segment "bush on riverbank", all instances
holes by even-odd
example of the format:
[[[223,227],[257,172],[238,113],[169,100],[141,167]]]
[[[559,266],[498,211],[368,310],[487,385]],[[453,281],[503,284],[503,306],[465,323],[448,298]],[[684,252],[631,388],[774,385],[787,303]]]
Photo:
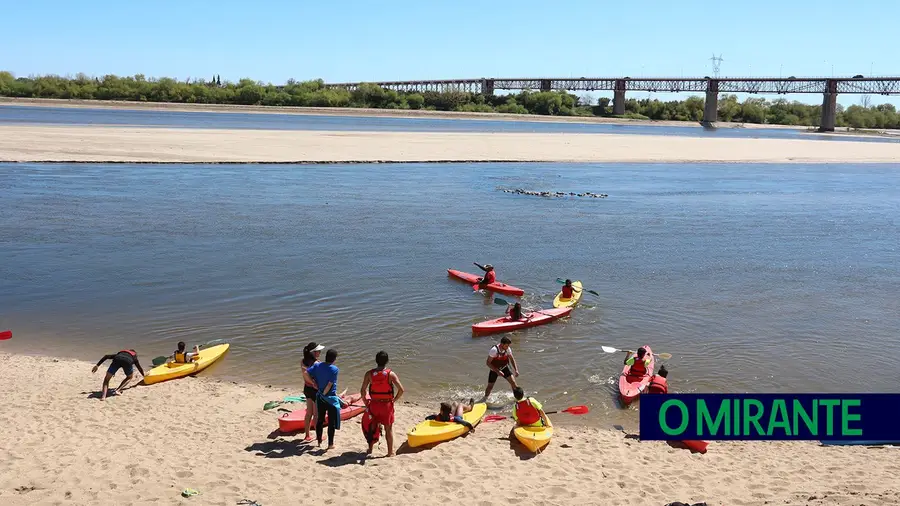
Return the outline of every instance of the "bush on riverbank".
[[[597,100],[557,91],[543,92],[525,91],[515,94],[488,96],[465,92],[399,92],[382,88],[373,84],[364,84],[354,91],[326,88],[323,80],[301,81],[289,80],[283,87],[242,78],[236,83],[224,82],[216,75],[209,82],[202,79],[179,81],[169,78],[149,79],[140,74],[126,77],[107,75],[100,78],[79,74],[73,78],[50,75],[16,79],[10,72],[0,72],[0,96],[34,98],[117,100],[156,102],[312,107],[336,107],[429,110],[572,116],[611,116],[610,100],[605,97]],[[740,103],[735,95],[721,95],[718,105],[718,118],[722,121],[792,125],[818,126],[822,106],[781,99],[770,101],[760,98],[749,98]],[[694,96],[682,101],[662,101],[654,99],[626,99],[624,118],[683,121],[700,121],[703,115],[704,99]],[[854,105],[844,109],[839,104],[836,125],[871,129],[900,128],[900,116],[893,105],[884,104],[871,107]]]

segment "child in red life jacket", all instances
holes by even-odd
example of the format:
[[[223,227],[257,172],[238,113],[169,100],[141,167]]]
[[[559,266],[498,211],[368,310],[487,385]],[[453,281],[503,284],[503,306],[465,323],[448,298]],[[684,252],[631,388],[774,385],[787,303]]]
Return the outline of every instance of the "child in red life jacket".
[[[657,374],[652,377],[647,389],[647,393],[656,394],[667,394],[668,390],[667,379],[668,371],[664,365],[659,370]]]
[[[510,321],[517,321],[522,320],[522,310],[521,305],[518,301],[513,305],[508,307],[507,311],[507,315],[510,319]]]
[[[575,291],[572,285],[571,279],[566,279],[564,285],[561,290],[562,298],[567,299],[571,299],[573,296]]]
[[[640,347],[634,356],[630,351],[626,356],[624,363],[626,365],[630,365],[629,375],[638,377],[647,375],[651,357],[646,355],[646,350],[644,347]]]
[[[512,416],[516,421],[518,426],[539,426],[552,427],[552,424],[542,408],[541,403],[531,397],[525,397],[524,390],[520,387],[515,387],[513,391],[516,402],[513,408]]]
[[[452,405],[443,401],[440,405],[440,413],[426,416],[426,420],[434,420],[444,422],[453,422],[458,423],[468,428],[470,432],[474,432],[475,428],[472,424],[465,420],[462,416],[465,413],[472,411],[474,399],[470,399],[468,404],[460,404]]]

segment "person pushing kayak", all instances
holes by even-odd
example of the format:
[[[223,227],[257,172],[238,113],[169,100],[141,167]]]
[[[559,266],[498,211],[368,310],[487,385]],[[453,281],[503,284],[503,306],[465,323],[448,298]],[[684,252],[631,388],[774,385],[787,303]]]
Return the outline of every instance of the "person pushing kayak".
[[[491,264],[487,264],[483,266],[477,263],[473,263],[485,272],[485,276],[478,279],[478,285],[480,289],[484,289],[488,285],[496,281],[496,274],[492,265]]]
[[[389,357],[386,351],[379,351],[375,358],[377,367],[365,373],[360,390],[360,394],[366,405],[369,416],[369,424],[366,434],[369,445],[367,453],[372,454],[375,442],[374,434],[378,433],[378,426],[383,425],[385,432],[388,453],[387,457],[394,457],[393,442],[394,404],[404,394],[404,389],[396,373],[386,367]]]
[[[186,352],[186,344],[181,340],[177,345],[177,349],[171,357],[175,363],[188,363],[199,360],[199,346],[195,345],[193,352]]]
[[[644,376],[648,374],[648,368],[651,361],[651,357],[646,355],[646,349],[643,347],[639,347],[635,355],[631,354],[634,352],[629,351],[624,362],[624,365],[630,365],[629,376]]]
[[[106,400],[109,383],[111,379],[120,368],[127,376],[113,392],[115,394],[119,393],[123,388],[133,377],[134,372],[132,367],[136,366],[140,372],[142,376],[147,376],[139,362],[137,354],[133,349],[119,351],[117,354],[106,355],[93,367],[92,372],[95,373],[102,364],[107,360],[111,360],[112,362],[107,371],[102,384],[102,391],[100,400]]]
[[[427,420],[434,420],[444,422],[453,422],[458,423],[468,428],[470,432],[474,432],[476,428],[462,417],[463,414],[472,411],[473,407],[473,399],[470,399],[468,404],[452,404],[444,402],[440,403],[440,412],[437,414],[430,415],[425,418]]]
[[[515,387],[513,391],[516,402],[513,408],[512,417],[517,422],[517,426],[537,426],[552,427],[552,424],[543,410],[541,403],[531,397],[526,398],[524,390],[520,387]]]
[[[660,367],[660,368],[657,374],[652,377],[647,389],[647,393],[656,394],[667,394],[668,390],[667,379],[668,371],[664,365]]]
[[[485,400],[489,397],[499,376],[503,376],[509,383],[512,388],[516,388],[517,386],[515,379],[519,374],[516,361],[510,349],[511,341],[509,338],[504,336],[498,344],[491,347],[486,363],[490,370],[489,374],[488,383],[484,395]]]

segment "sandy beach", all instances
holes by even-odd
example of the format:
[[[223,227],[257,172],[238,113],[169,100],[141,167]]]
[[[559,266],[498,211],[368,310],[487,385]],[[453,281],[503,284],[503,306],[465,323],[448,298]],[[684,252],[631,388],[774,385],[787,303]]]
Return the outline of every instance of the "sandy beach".
[[[0,437],[0,502],[5,505],[46,504],[234,504],[246,498],[263,505],[294,504],[315,499],[322,504],[490,504],[518,502],[524,493],[535,504],[663,505],[673,501],[706,502],[710,505],[806,504],[811,505],[885,505],[898,503],[896,448],[821,447],[814,443],[712,443],[704,456],[658,442],[642,442],[617,431],[579,426],[577,416],[554,415],[558,435],[540,456],[530,456],[509,439],[510,422],[482,423],[472,435],[416,452],[402,446],[397,457],[386,460],[383,440],[372,458],[367,458],[358,417],[345,422],[336,438],[337,449],[325,453],[302,442],[302,435],[279,436],[274,413],[262,411],[263,403],[294,393],[260,385],[228,383],[205,377],[180,379],[151,386],[136,386],[102,402],[97,397],[103,371],[92,374],[90,362],[0,353],[0,379],[6,390],[0,422],[4,428]],[[401,402],[397,410],[397,440],[403,444],[407,430],[431,411],[414,401]],[[343,378],[340,387],[358,388],[357,379]],[[186,500],[179,494],[189,487],[201,493]]]
[[[92,126],[4,126],[0,127],[0,162],[140,162],[185,163],[245,162],[274,163],[385,162],[625,162],[814,163],[900,162],[900,143],[828,142],[812,140],[719,138],[629,135],[540,133],[358,132],[188,129]]]

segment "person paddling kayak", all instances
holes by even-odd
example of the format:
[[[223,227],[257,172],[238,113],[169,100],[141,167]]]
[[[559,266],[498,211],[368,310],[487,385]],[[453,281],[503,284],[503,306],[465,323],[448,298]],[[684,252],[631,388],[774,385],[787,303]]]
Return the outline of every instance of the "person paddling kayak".
[[[494,268],[491,264],[487,264],[483,266],[477,263],[473,263],[485,272],[485,276],[479,279],[478,283],[479,289],[484,289],[488,285],[496,281],[496,274]]]
[[[647,393],[656,394],[667,394],[668,390],[667,379],[668,371],[665,366],[661,366],[657,374],[652,377],[647,389]]]
[[[515,304],[508,306],[506,314],[510,319],[511,321],[515,321],[522,320],[523,316],[522,315],[522,310],[521,305],[518,301]]]
[[[646,355],[646,350],[644,347],[640,347],[634,356],[629,350],[623,365],[630,365],[629,376],[634,376],[638,377],[647,375],[649,366],[651,361],[650,357]]]
[[[186,345],[184,341],[178,342],[176,350],[171,357],[175,363],[188,363],[199,360],[199,346],[195,345],[193,352],[186,352]]]
[[[517,426],[537,426],[552,427],[552,424],[542,408],[541,403],[531,397],[526,397],[524,391],[521,387],[515,387],[513,391],[516,402],[513,408],[512,417],[517,422]]]
[[[488,383],[484,395],[485,400],[489,397],[499,376],[503,376],[510,384],[513,389],[517,387],[515,379],[519,374],[516,361],[510,349],[511,341],[508,337],[503,337],[499,344],[492,346],[487,359],[486,364],[490,370],[489,374]]]
[[[562,298],[567,299],[571,299],[575,292],[580,292],[580,290],[576,290],[572,285],[571,279],[566,279],[564,285],[561,290]]]
[[[102,364],[107,360],[111,360],[112,362],[107,371],[102,384],[102,391],[100,400],[106,400],[109,383],[111,379],[120,368],[127,376],[117,388],[113,390],[114,395],[118,393],[122,390],[126,383],[132,379],[134,374],[133,367],[136,366],[140,372],[142,376],[147,376],[139,362],[137,354],[133,349],[119,351],[117,354],[106,355],[93,367],[92,372],[95,373]]]

